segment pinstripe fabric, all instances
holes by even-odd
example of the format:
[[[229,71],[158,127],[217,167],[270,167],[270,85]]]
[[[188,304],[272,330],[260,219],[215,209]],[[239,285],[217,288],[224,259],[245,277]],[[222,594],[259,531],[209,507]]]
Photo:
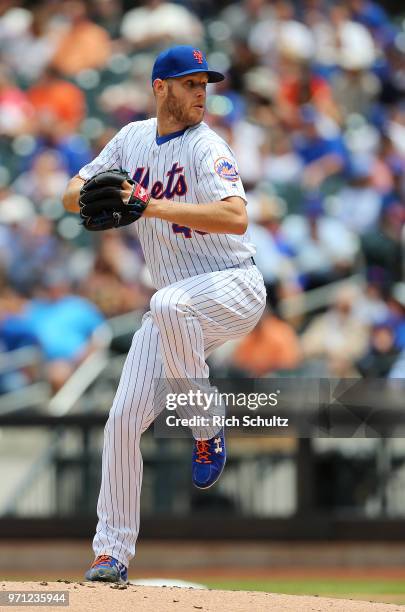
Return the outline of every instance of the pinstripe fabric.
[[[156,143],[156,118],[144,121],[131,123],[118,132],[95,160],[81,169],[80,176],[85,179],[102,170],[109,168],[124,168],[137,180],[153,194],[155,189],[155,198],[163,197],[186,204],[190,202],[202,204],[237,195],[246,200],[241,179],[229,180],[221,177],[216,170],[215,161],[226,158],[236,167],[234,156],[228,144],[204,123],[188,129],[183,134],[160,145]],[[208,272],[229,268],[249,259],[255,252],[255,247],[250,241],[248,233],[240,235],[199,233],[188,229],[174,229],[172,223],[157,219],[141,218],[135,225],[155,288],[161,288],[185,278]],[[160,184],[163,190],[156,190]]]
[[[141,219],[136,224],[146,262],[157,290],[151,300],[150,311],[144,316],[141,327],[134,336],[105,429],[102,465],[102,479],[97,509],[98,521],[93,547],[96,555],[109,554],[127,566],[134,554],[139,528],[139,514],[142,477],[141,435],[163,408],[165,394],[184,380],[189,389],[209,390],[209,374],[206,358],[216,348],[228,340],[237,338],[252,330],[262,314],[265,304],[265,290],[261,273],[250,261],[255,250],[247,234],[240,236],[198,232],[157,219]],[[246,198],[232,152],[226,143],[203,123],[159,144],[156,140],[156,118],[145,121],[128,124],[107,145],[97,158],[80,171],[80,177],[87,179],[99,170],[123,167],[156,198],[163,197],[184,203],[193,202],[202,205],[234,195]],[[193,430],[194,437],[205,439],[212,437],[217,431],[207,427]],[[178,411],[180,416],[190,416],[203,413],[200,408],[190,406]],[[156,380],[164,380],[164,386],[155,393]]]
[[[129,551],[133,548],[139,528],[139,501],[142,478],[142,459],[139,447],[140,436],[146,427],[144,426],[153,409],[153,380],[162,376],[162,365],[158,349],[158,331],[150,315],[145,315],[140,329],[135,333],[131,347],[125,362],[120,381],[105,429],[102,468],[102,479],[97,510],[99,520],[93,545],[96,554],[109,554],[127,565]]]

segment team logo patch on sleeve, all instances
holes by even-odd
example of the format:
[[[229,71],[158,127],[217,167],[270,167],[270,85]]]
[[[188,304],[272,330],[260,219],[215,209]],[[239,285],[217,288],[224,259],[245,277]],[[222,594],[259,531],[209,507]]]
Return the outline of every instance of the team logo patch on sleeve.
[[[226,157],[221,157],[216,160],[214,164],[215,172],[223,179],[231,182],[235,182],[239,180],[239,174],[234,162],[230,159]]]

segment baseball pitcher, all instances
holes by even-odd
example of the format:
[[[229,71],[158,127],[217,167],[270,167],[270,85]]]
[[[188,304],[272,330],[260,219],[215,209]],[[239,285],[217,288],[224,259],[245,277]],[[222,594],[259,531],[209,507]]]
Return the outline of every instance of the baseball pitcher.
[[[224,75],[209,69],[204,54],[191,46],[175,46],[161,53],[155,61],[152,74],[152,86],[156,104],[156,118],[131,123],[122,128],[93,161],[87,165],[69,182],[63,201],[67,210],[80,213],[85,228],[90,231],[100,231],[123,226],[134,222],[156,291],[131,345],[105,429],[102,469],[102,480],[97,509],[98,523],[93,543],[96,558],[85,578],[94,581],[126,582],[128,563],[134,555],[139,526],[139,508],[142,478],[142,459],[140,451],[140,437],[162,409],[154,396],[154,380],[159,379],[190,381],[192,387],[196,380],[208,380],[209,374],[206,358],[216,348],[228,340],[238,338],[253,330],[265,307],[266,294],[262,276],[252,260],[255,250],[247,234],[246,198],[234,156],[228,145],[203,122],[207,83],[223,81]],[[220,476],[226,460],[224,430],[207,427],[193,429],[192,480],[201,490],[212,486]]]

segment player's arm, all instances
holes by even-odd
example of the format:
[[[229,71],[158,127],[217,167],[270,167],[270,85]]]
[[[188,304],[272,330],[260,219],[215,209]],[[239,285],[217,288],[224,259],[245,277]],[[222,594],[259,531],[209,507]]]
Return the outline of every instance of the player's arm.
[[[241,197],[235,196],[230,196],[221,200],[202,204],[190,203],[180,203],[165,199],[157,200],[152,198],[143,214],[144,217],[157,218],[191,228],[192,229],[206,232],[215,233],[244,234],[247,228],[248,221],[245,202]]]
[[[212,233],[244,234],[247,228],[248,221],[245,203],[241,197],[235,196],[230,196],[219,201],[202,204],[190,203],[179,203],[168,200],[157,200],[152,198],[143,214],[143,217],[158,218],[197,230]],[[64,207],[67,211],[76,213],[80,211],[79,203],[80,191],[85,181],[77,174],[69,182],[62,199]],[[122,196],[124,201],[129,197],[133,187],[127,183],[123,183]]]
[[[211,137],[207,140],[201,141],[201,146],[194,147],[191,159],[190,166],[195,168],[195,196],[198,203],[180,203],[165,199],[159,200],[152,198],[148,206],[144,212],[144,216],[157,218],[202,232],[225,234],[244,234],[247,228],[248,222],[246,207],[246,197],[233,153],[226,143],[217,137]]]
[[[64,194],[62,198],[63,205],[66,210],[70,212],[77,213],[79,212],[79,201],[80,191],[85,181],[79,175],[75,175],[69,182]]]

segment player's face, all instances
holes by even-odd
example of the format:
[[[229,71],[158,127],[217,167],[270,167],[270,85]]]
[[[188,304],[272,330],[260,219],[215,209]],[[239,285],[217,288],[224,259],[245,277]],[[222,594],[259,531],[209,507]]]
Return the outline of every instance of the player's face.
[[[168,113],[179,123],[188,126],[194,125],[202,121],[204,115],[206,98],[206,88],[208,81],[208,76],[204,73],[197,73],[173,79],[168,79],[167,84],[167,94],[165,102]]]

